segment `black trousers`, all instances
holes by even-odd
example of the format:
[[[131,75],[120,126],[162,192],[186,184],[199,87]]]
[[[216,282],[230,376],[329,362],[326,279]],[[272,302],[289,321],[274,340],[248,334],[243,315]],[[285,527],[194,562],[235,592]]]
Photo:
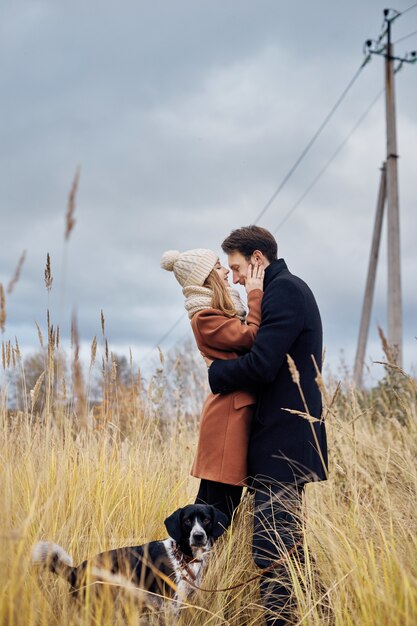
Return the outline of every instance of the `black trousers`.
[[[304,562],[302,504],[304,485],[288,484],[257,484],[254,497],[254,522],[253,545],[253,558],[258,567],[263,569],[271,567],[260,579],[260,593],[262,602],[265,609],[265,621],[268,626],[281,626],[293,623],[294,600],[287,556],[289,551],[302,563]],[[272,567],[275,561],[276,565]]]
[[[208,504],[214,506],[227,515],[230,523],[233,514],[240,502],[243,489],[243,487],[202,479],[201,480],[199,490],[195,502],[197,504]]]

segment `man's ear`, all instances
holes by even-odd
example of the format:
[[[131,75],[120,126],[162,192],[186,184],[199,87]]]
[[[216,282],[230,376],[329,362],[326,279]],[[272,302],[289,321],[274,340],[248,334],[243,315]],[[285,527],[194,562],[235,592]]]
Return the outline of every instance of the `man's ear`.
[[[168,517],[165,519],[164,523],[168,532],[169,536],[177,542],[181,540],[182,533],[181,524],[181,509],[182,508],[178,509]]]
[[[212,532],[213,538],[218,538],[224,533],[227,528],[229,524],[229,519],[227,515],[215,507],[212,507],[213,511],[213,530]]]
[[[263,264],[265,260],[265,256],[263,254],[260,250],[256,250],[252,253],[251,258],[251,262],[253,259],[254,263],[262,265]]]

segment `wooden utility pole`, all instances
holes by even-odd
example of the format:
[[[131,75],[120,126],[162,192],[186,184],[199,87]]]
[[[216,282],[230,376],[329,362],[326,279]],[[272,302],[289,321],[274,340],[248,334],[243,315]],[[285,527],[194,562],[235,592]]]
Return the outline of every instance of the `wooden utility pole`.
[[[364,359],[369,328],[376,277],[377,266],[383,221],[383,216],[386,197],[386,165],[384,161],[381,170],[381,174],[377,205],[375,219],[373,236],[368,268],[368,272],[365,290],[365,295],[362,309],[359,336],[354,368],[354,380],[355,386],[362,387]]]
[[[384,29],[377,41],[367,40],[366,45],[368,54],[377,54],[385,57],[386,124],[387,148],[386,162],[383,167],[381,177],[367,280],[361,318],[359,337],[354,369],[354,381],[357,387],[362,387],[363,367],[373,298],[385,200],[387,200],[388,268],[388,340],[393,349],[396,364],[402,367],[403,358],[402,349],[402,305],[400,251],[400,227],[399,214],[396,127],[395,108],[394,74],[404,63],[414,63],[417,59],[415,51],[404,57],[395,57],[391,37],[391,23],[402,14],[392,9],[384,9]],[[399,64],[395,70],[393,67],[396,60]],[[382,41],[386,36],[386,42]]]
[[[385,58],[386,111],[387,147],[387,222],[388,246],[388,340],[393,349],[397,365],[402,366],[402,305],[401,282],[400,253],[400,232],[397,161],[398,159],[396,133],[394,75],[394,66],[393,45],[391,41],[391,26],[392,20],[388,19],[386,14],[387,32],[387,42]]]

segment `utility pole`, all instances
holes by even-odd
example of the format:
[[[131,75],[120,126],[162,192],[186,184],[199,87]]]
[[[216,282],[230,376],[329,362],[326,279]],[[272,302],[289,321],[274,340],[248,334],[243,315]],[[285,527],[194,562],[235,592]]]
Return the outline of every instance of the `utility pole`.
[[[386,199],[386,163],[384,162],[381,169],[381,174],[377,205],[374,226],[374,230],[368,268],[368,272],[361,318],[359,336],[354,368],[354,383],[356,387],[361,387],[362,384],[366,345],[369,331],[371,313],[376,277],[377,266],[382,228],[384,208]]]
[[[387,194],[388,270],[388,340],[394,351],[397,365],[402,366],[402,303],[400,257],[400,227],[399,214],[397,150],[394,81],[394,68],[393,45],[391,41],[391,25],[394,17],[390,19],[387,8],[384,12],[387,28],[387,39],[385,61],[386,107],[387,153]]]
[[[394,74],[402,67],[403,63],[413,63],[417,61],[417,56],[415,51],[402,57],[395,57],[391,36],[391,28],[393,21],[399,17],[401,13],[392,9],[384,9],[384,29],[377,41],[369,40],[365,44],[368,54],[378,54],[385,58],[386,123],[387,144],[386,163],[383,168],[380,185],[371,252],[368,271],[354,371],[354,382],[359,388],[362,384],[362,378],[365,353],[375,281],[377,261],[378,257],[385,199],[387,200],[388,265],[388,340],[393,349],[396,364],[402,368],[402,304],[401,281],[400,246],[400,231],[398,189],[397,152],[394,81]],[[394,70],[394,64],[397,60],[398,65]]]

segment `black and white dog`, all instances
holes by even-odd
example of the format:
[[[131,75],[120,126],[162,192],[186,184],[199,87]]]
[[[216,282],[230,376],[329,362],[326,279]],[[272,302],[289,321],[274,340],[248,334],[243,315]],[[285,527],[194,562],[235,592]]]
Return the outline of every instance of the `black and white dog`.
[[[86,584],[97,583],[109,583],[129,589],[138,589],[144,592],[146,605],[157,609],[165,596],[184,602],[194,587],[199,585],[206,560],[213,543],[226,529],[228,522],[227,516],[213,506],[197,504],[193,504],[177,510],[164,521],[170,538],[159,541],[154,541],[138,546],[120,548],[101,553],[74,567],[71,558],[60,545],[48,542],[39,542],[34,547],[31,561],[62,577],[70,584],[72,593],[76,596],[84,592]]]

